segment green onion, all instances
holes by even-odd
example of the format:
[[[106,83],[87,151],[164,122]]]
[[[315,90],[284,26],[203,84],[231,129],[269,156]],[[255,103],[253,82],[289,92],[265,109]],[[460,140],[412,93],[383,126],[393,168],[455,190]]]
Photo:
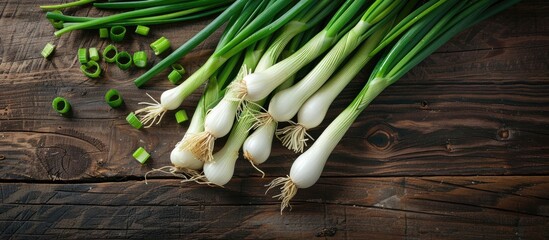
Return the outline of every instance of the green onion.
[[[77,52],[78,59],[81,64],[84,64],[88,62],[88,52],[86,48],[79,48],[78,53]]]
[[[266,97],[279,85],[289,78],[306,65],[319,56],[333,45],[346,30],[346,26],[353,26],[356,18],[358,17],[354,16],[364,7],[366,1],[346,1],[344,5],[340,7],[338,11],[323,30],[318,33],[306,44],[293,54],[285,59],[266,69],[261,71],[257,71],[245,77],[240,88],[245,100],[252,101],[257,101]],[[362,27],[367,28],[368,26]]]
[[[149,159],[150,155],[143,147],[139,147],[132,155],[136,160],[142,164],[145,164],[148,159]]]
[[[59,29],[63,28],[64,24],[64,22],[63,20],[49,19],[50,22],[55,29]],[[59,10],[55,10],[47,13],[58,14],[63,15],[63,13]]]
[[[103,58],[105,62],[111,63],[115,62],[118,54],[117,48],[114,45],[110,44],[104,50],[102,54]]]
[[[71,106],[69,102],[65,99],[61,97],[56,97],[52,102],[52,106],[55,111],[64,116],[68,115],[69,114],[71,110]]]
[[[308,188],[315,184],[319,178],[330,154],[363,110],[386,88],[397,81],[405,74],[429,55],[462,30],[476,23],[480,20],[490,16],[517,2],[516,0],[506,0],[502,3],[486,0],[468,2],[456,0],[441,0],[436,2],[441,4],[436,8],[422,16],[419,20],[411,24],[389,51],[385,53],[374,68],[367,82],[351,104],[332,121],[311,147],[297,158],[293,163],[288,177],[280,177],[271,182],[269,189],[280,186],[282,190],[281,194],[274,196],[282,200],[281,211],[286,207],[299,188]],[[418,11],[424,11],[421,7]],[[405,17],[403,21],[409,21]],[[415,12],[409,15],[418,14]]]
[[[173,84],[176,85],[180,83],[182,78],[182,76],[178,71],[174,70],[172,70],[168,76],[168,80]]]
[[[91,48],[89,48],[89,54],[90,60],[95,61],[99,61],[99,54],[97,48],[93,47]]]
[[[99,64],[95,61],[92,60],[83,65],[82,64],[80,68],[82,72],[83,73],[88,77],[93,78],[97,78],[99,77],[101,73],[101,69]]]
[[[163,37],[162,37],[150,44],[151,49],[154,51],[155,55],[159,55],[170,48],[171,43],[170,42],[167,38]]]
[[[149,32],[150,28],[146,26],[138,25],[136,28],[135,33],[136,33],[143,36],[147,36]]]
[[[105,95],[105,100],[109,106],[113,107],[111,108],[116,108],[120,107],[123,103],[123,100],[121,96],[117,90],[115,89],[109,89]]]
[[[203,41],[219,28],[219,27],[227,22],[229,18],[238,13],[244,6],[247,2],[243,0],[238,0],[228,8],[203,29],[198,33],[161,61],[150,69],[144,74],[134,80],[135,86],[140,87],[153,77],[169,66],[177,61]]]
[[[172,66],[172,70],[177,71],[180,75],[184,75],[186,72],[186,71],[182,65],[178,63],[170,65]]]
[[[134,18],[150,16],[177,11],[194,7],[204,6],[210,3],[206,1],[190,1],[188,2],[165,5],[130,11],[112,15],[91,20],[79,23],[74,25],[66,26],[62,29],[59,30],[54,33],[58,37],[66,33],[70,32],[74,30],[90,28],[97,27],[104,27],[105,24],[121,21]]]
[[[104,39],[105,38],[109,38],[109,29],[105,28],[100,28],[99,31],[100,38]]]
[[[176,112],[175,115],[177,123],[179,123],[179,124],[184,122],[188,120],[188,118],[187,114],[185,110],[180,110]]]
[[[87,4],[96,1],[94,0],[79,0],[77,1],[71,2],[63,4],[53,5],[40,6],[41,9],[46,10],[62,9],[70,7],[79,6]]]
[[[132,66],[132,57],[128,52],[124,51],[120,52],[119,52],[116,57],[116,63],[119,68],[123,70],[125,70]]]
[[[41,54],[44,58],[48,58],[53,52],[55,49],[55,45],[51,44],[52,43],[47,43],[43,49],[41,53]]]
[[[177,63],[178,64],[172,64],[172,70],[168,76],[168,80],[173,84],[175,85],[179,84],[183,76],[186,72],[182,65]]]
[[[139,129],[143,126],[138,117],[132,112],[126,117],[126,121],[133,127],[137,129]]]
[[[259,13],[245,15],[241,14],[237,17],[245,16],[244,22],[250,22],[245,26],[239,26],[243,29],[230,37],[223,37],[221,41],[224,39],[229,39],[223,47],[218,47],[202,67],[181,84],[162,93],[159,103],[140,109],[136,113],[140,114],[144,120],[144,123],[150,126],[154,123],[158,124],[161,118],[157,118],[162,115],[168,110],[172,110],[180,106],[184,99],[188,96],[204,83],[211,75],[231,57],[245,49],[260,40],[265,38],[282,27],[305,9],[312,5],[314,1],[301,0],[287,11],[281,16],[275,20],[272,18],[293,1],[287,1],[276,1],[272,4],[266,6],[264,10]],[[175,62],[171,55],[166,59],[170,58],[170,61],[163,61],[156,66]],[[134,81],[139,86],[143,80],[147,80],[149,76]],[[243,10],[251,12],[257,12],[257,7]],[[253,1],[249,3],[254,3],[257,1]]]
[[[123,26],[115,26],[110,29],[110,39],[115,42],[119,42],[123,40],[125,36],[126,30],[127,29]]]
[[[142,51],[136,51],[138,52],[134,52],[133,57],[133,61],[134,65],[140,68],[143,68],[147,66],[147,56],[146,52]]]

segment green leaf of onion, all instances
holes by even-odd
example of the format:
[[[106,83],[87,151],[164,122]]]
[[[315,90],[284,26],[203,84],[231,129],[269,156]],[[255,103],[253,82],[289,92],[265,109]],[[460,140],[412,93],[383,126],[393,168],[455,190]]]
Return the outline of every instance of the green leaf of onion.
[[[133,127],[137,129],[139,129],[143,126],[138,117],[132,112],[126,117],[126,121]]]
[[[55,49],[55,45],[51,44],[52,43],[47,43],[41,53],[41,54],[44,58],[48,58],[54,50]]]
[[[115,89],[109,89],[105,95],[105,100],[109,106],[113,107],[111,108],[116,108],[120,107],[123,103],[123,100],[121,96],[117,90]]]
[[[118,54],[117,48],[114,45],[110,44],[112,45],[108,45],[104,50],[102,54],[105,62],[112,63],[116,61],[116,58]]]
[[[170,48],[171,43],[170,42],[167,38],[163,37],[162,37],[150,44],[151,49],[154,51],[155,55],[159,55]]]
[[[150,155],[143,147],[139,147],[132,155],[136,160],[142,164],[145,164],[148,159],[149,159]]]
[[[136,28],[135,33],[136,33],[143,36],[147,36],[149,32],[150,28],[146,26],[138,25]]]
[[[116,63],[119,68],[123,70],[125,70],[129,68],[132,64],[132,57],[128,52],[124,51],[120,52],[119,52],[116,57]]]
[[[133,61],[134,65],[138,67],[143,68],[147,66],[147,56],[146,52],[142,51],[137,51],[139,52],[134,52],[133,57]]]
[[[119,42],[123,40],[125,36],[126,32],[126,28],[123,26],[115,26],[110,29],[110,39],[115,42]]]
[[[79,48],[78,53],[77,52],[78,59],[81,64],[86,64],[88,61],[87,49],[85,48]]]
[[[64,21],[62,20],[49,19],[50,22],[55,29],[59,29],[63,28]],[[56,10],[52,11],[52,13],[60,14],[64,14],[59,10]]]
[[[93,47],[95,48],[89,48],[89,54],[90,60],[95,61],[97,62],[99,59],[99,54],[97,48]]]
[[[104,39],[105,38],[109,38],[109,30],[106,28],[100,28],[99,30],[99,34],[100,38]]]
[[[65,99],[61,97],[56,97],[52,102],[52,106],[54,110],[64,116],[65,116],[70,113],[71,107],[71,106],[69,102]]]
[[[90,78],[97,78],[99,77],[101,73],[101,69],[99,64],[95,61],[91,60],[93,61],[90,61],[80,67],[81,70],[84,74],[85,75]]]
[[[183,76],[186,72],[182,65],[177,63],[176,64],[172,64],[172,70],[168,76],[168,80],[173,84],[175,85],[179,84]]]
[[[188,120],[188,116],[185,110],[180,110],[176,112],[175,115],[177,123],[179,123],[179,124],[184,122]]]

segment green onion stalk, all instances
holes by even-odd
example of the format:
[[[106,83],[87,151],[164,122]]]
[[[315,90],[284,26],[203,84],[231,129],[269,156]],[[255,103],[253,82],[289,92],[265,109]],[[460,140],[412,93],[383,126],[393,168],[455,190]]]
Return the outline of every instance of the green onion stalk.
[[[41,9],[46,10],[56,10],[79,6],[85,5],[96,1],[94,0],[77,0],[79,1],[75,1],[67,3],[55,5],[48,5],[40,6]]]
[[[373,57],[369,55],[385,35],[388,29],[380,29],[365,41],[353,54],[346,64],[341,67],[324,85],[305,101],[297,113],[297,124],[292,124],[277,131],[277,134],[285,147],[302,152],[305,147],[307,142],[312,138],[307,131],[321,124],[325,117],[331,104],[352,79],[354,79],[364,67]]]
[[[357,20],[355,15],[367,4],[365,0],[352,1],[348,0],[342,5],[331,19],[327,26],[295,53],[289,57],[262,71],[258,71],[246,76],[239,87],[240,91],[239,95],[245,100],[250,101],[257,101],[266,97],[279,85],[299,70],[319,56],[333,45],[346,32],[348,24],[352,24]]]
[[[297,158],[292,165],[289,176],[276,178],[269,185],[269,189],[280,187],[281,193],[273,197],[281,199],[281,212],[287,207],[299,188],[308,188],[315,184],[319,177],[330,154],[359,115],[383,90],[398,80],[411,69],[458,33],[480,20],[497,13],[518,2],[518,0],[507,0],[501,1],[482,0],[478,1],[448,1],[413,24],[395,44],[382,58],[377,64],[364,87],[350,105],[331,122],[311,147]]]
[[[240,104],[241,97],[238,96],[238,90],[233,87],[238,86],[238,82],[244,77],[252,72],[250,67],[251,63],[243,65],[248,69],[241,69],[242,73],[240,78],[232,82],[228,89],[227,93],[218,105],[212,109],[206,117],[205,127],[205,131],[197,135],[188,142],[188,149],[209,162],[212,158],[213,142],[218,138],[222,137],[229,133],[238,110],[244,108]],[[308,29],[316,24],[335,8],[335,2],[327,1],[322,1],[316,5],[311,5],[310,9],[301,13],[278,32],[272,42],[261,40],[261,43],[265,44],[269,43],[269,46],[265,53],[261,52],[262,56],[257,63],[255,60],[258,53],[249,54],[248,62],[252,62],[256,71],[265,69],[274,64],[285,47],[296,35]],[[261,51],[268,47],[262,47]]]
[[[118,21],[121,21],[134,18],[152,16],[174,12],[197,7],[207,6],[211,2],[207,1],[192,1],[188,2],[164,5],[141,9],[125,12],[103,17],[93,19],[88,21],[80,22],[74,25],[66,26],[59,30],[54,33],[57,37],[75,30],[86,29],[96,27],[102,27],[106,24]],[[238,9],[243,3],[235,2],[232,6]]]
[[[226,42],[222,47],[218,47],[202,67],[181,84],[176,87],[163,92],[160,98],[160,103],[137,110],[135,113],[140,115],[143,122],[149,127],[156,122],[158,124],[162,116],[166,111],[176,109],[184,100],[187,97],[198,88],[228,59],[232,56],[242,51],[247,47],[262,39],[267,37],[293,19],[298,14],[312,4],[315,1],[309,0],[301,0],[278,18],[275,18],[281,10],[294,2],[290,0],[282,1],[257,1],[247,2],[251,5],[267,3],[260,12],[257,6],[247,7],[240,13],[232,28],[237,30],[232,38],[224,36],[220,41]],[[135,83],[144,81],[146,75],[149,77],[159,70],[163,69],[165,64],[174,60],[174,57],[170,56],[158,64],[146,73],[140,78],[136,79]],[[242,28],[235,28],[240,24]]]
[[[204,122],[203,131],[193,134],[182,142],[182,148],[186,151],[191,152],[199,160],[206,162],[213,161],[213,152],[215,140],[224,136],[230,132],[235,119],[235,113],[239,104],[235,104],[226,98],[227,95],[231,95],[231,91],[227,90],[224,95],[224,97],[205,115]],[[255,69],[261,57],[265,51],[269,38],[265,38],[249,47],[245,51],[245,57],[237,75],[231,82],[238,81]]]
[[[405,5],[406,1],[389,1],[377,0],[364,12],[359,22],[338,41],[314,68],[314,69],[296,84],[274,95],[270,100],[268,110],[269,114],[275,121],[280,122],[289,121],[296,114],[303,103],[322,86],[337,69],[342,62],[367,38],[386,22],[391,20],[400,10]],[[303,140],[305,133],[299,126],[289,131],[285,129],[280,130],[277,135],[285,135],[282,138],[283,145],[296,152],[302,152],[305,144]]]
[[[268,158],[270,154],[274,135],[277,126],[277,122],[273,121],[271,117],[265,112],[260,111],[254,114],[255,121],[250,130],[254,132],[247,137],[242,147],[243,157],[250,162],[251,165],[260,172],[263,173],[258,167],[258,165],[263,164]],[[288,45],[282,52],[279,57],[280,59],[284,59],[290,56],[313,37],[321,28],[317,25],[316,26],[294,37]],[[292,76],[276,88],[274,92],[280,91],[293,85],[296,76]],[[262,58],[262,59],[269,55],[266,53]]]
[[[233,1],[215,1],[208,5],[204,6],[194,7],[164,14],[142,17],[130,18],[128,19],[114,20],[110,22],[97,25],[88,26],[81,29],[93,29],[117,26],[155,25],[187,21],[201,18],[219,13],[227,9],[227,5]],[[70,16],[64,15],[60,12],[47,12],[46,17],[52,21],[63,21],[63,27],[69,27],[81,24],[83,22],[93,21],[104,17],[95,18],[93,17],[86,17]]]

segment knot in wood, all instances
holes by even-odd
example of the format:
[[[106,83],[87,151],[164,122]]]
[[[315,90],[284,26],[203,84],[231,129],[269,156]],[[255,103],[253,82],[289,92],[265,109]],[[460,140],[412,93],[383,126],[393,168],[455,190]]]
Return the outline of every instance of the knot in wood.
[[[370,131],[367,136],[367,140],[368,144],[375,148],[379,150],[385,150],[389,148],[393,143],[395,138],[394,137],[394,132],[388,127],[384,125],[377,125],[379,126],[374,126]]]

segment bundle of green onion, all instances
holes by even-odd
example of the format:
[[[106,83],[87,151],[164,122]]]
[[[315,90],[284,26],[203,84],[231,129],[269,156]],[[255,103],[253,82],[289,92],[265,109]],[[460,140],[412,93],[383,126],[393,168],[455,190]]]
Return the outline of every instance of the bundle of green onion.
[[[139,88],[160,72],[169,67],[225,23],[225,29],[214,52],[202,66],[179,85],[162,93],[159,100],[152,103],[142,102],[147,106],[134,112],[145,128],[159,123],[167,111],[177,109],[187,97],[206,82],[206,88],[193,115],[187,132],[169,155],[173,165],[160,170],[201,183],[224,185],[231,179],[241,148],[244,156],[256,170],[269,157],[274,136],[278,137],[287,148],[301,154],[294,162],[288,176],[275,179],[268,189],[279,187],[282,192],[275,196],[281,200],[281,212],[300,188],[308,188],[316,183],[330,154],[360,113],[386,88],[397,81],[415,66],[459,32],[515,4],[520,0],[441,0],[419,1],[362,0],[320,0],[236,0],[229,6],[230,1],[194,1],[144,0],[135,2],[121,1],[94,4],[96,7],[137,9],[105,18],[75,18],[49,12],[48,17],[56,21],[64,21],[63,28],[56,32],[56,36],[77,29],[97,28],[114,25],[153,24],[181,18],[182,11],[195,17],[204,12],[213,13],[226,9],[199,33],[134,81]],[[313,138],[306,132],[323,122],[330,105],[348,83],[371,61],[374,61],[372,73],[359,94],[328,126],[313,144],[306,150],[306,143]],[[217,152],[213,152],[216,139],[228,136],[227,143]],[[290,126],[276,130],[279,122],[289,122]]]

